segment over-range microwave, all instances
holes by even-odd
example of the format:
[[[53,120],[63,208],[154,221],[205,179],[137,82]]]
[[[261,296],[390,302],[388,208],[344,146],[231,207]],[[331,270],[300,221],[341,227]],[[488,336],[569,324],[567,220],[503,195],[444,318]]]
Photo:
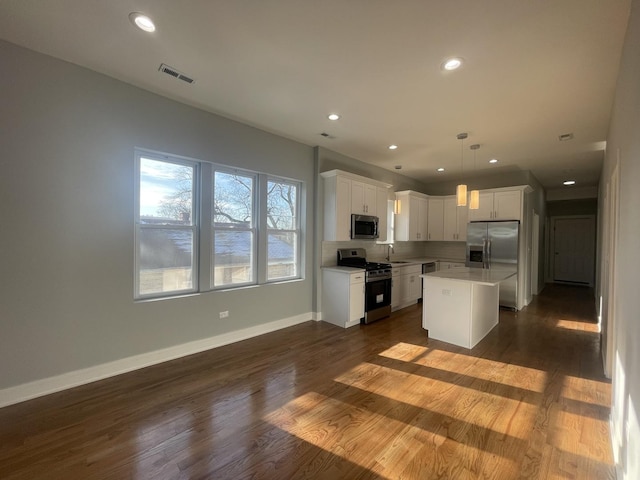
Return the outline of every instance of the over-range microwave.
[[[379,237],[378,230],[378,217],[376,216],[361,215],[357,214],[352,214],[351,219],[351,239],[376,239]]]

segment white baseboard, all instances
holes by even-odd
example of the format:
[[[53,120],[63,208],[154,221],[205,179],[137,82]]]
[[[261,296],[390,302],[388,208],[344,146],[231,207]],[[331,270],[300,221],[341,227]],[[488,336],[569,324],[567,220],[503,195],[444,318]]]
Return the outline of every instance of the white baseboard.
[[[255,326],[182,344],[125,358],[91,367],[66,373],[0,390],[0,408],[35,398],[121,374],[142,368],[251,338],[312,320],[316,315],[311,312]]]

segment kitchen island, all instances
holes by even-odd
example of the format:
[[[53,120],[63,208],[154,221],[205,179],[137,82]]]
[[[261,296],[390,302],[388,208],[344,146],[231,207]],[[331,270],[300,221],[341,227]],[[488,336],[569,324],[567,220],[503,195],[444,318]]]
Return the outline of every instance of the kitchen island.
[[[428,332],[428,337],[470,349],[483,339],[498,322],[499,314],[499,283],[516,274],[514,272],[495,269],[461,268],[423,274],[423,308],[422,325]]]

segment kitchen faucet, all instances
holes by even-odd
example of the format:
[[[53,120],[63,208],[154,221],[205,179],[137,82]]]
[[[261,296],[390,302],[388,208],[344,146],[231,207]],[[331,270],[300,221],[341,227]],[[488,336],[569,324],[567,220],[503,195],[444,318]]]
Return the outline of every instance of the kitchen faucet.
[[[391,253],[395,253],[393,246],[393,244],[387,244],[387,253],[386,260],[389,261],[390,261],[390,255]]]

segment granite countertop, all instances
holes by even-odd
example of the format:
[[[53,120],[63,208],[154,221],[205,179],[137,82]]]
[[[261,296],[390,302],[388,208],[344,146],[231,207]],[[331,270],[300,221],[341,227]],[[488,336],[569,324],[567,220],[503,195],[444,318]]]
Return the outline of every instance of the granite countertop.
[[[454,269],[434,272],[423,274],[420,277],[427,278],[438,278],[470,282],[487,285],[496,285],[516,274],[514,270],[491,269],[469,268],[458,268]]]

